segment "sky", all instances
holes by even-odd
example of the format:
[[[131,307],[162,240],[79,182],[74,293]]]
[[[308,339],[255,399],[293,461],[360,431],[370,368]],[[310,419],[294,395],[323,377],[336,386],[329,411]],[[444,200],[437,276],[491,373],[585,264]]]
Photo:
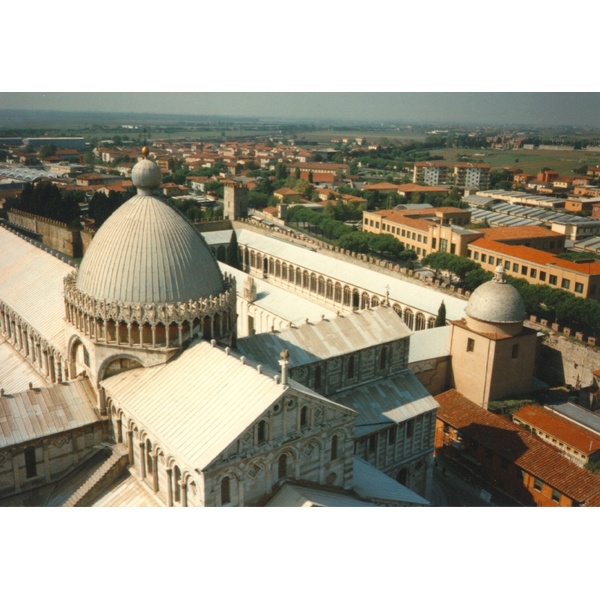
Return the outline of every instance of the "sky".
[[[600,92],[548,92],[544,93],[486,92],[216,92],[100,92],[10,92],[0,94],[0,109],[17,109],[107,112],[121,112],[252,117],[282,119],[329,119],[372,121],[393,121],[439,123],[478,123],[502,125],[520,124],[533,126],[562,125],[600,127]]]

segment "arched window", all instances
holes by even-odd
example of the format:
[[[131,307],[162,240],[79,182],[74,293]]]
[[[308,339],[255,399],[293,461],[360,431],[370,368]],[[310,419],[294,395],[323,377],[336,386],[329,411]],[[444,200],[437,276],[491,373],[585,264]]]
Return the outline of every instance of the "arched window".
[[[232,502],[231,501],[230,477],[224,477],[221,482],[221,505],[224,506]]]
[[[257,440],[259,444],[264,443],[267,441],[268,433],[268,427],[267,422],[263,420],[263,421],[259,422],[257,429]]]
[[[423,314],[421,313],[417,313],[416,318],[416,331],[420,331],[425,329],[425,318]]]
[[[430,317],[427,322],[427,328],[430,329],[434,328],[435,326],[435,318],[431,317]]]
[[[346,286],[343,290],[343,304],[348,307],[351,303],[351,292],[350,288]]]
[[[302,273],[300,269],[298,267],[296,270],[296,278],[295,282],[297,286],[301,286],[302,284]]]
[[[401,307],[397,304],[395,304],[393,305],[393,309],[398,315],[398,316],[402,317],[402,311]]]
[[[333,297],[333,283],[331,280],[327,280],[326,285],[326,298],[331,300]]]
[[[37,476],[37,467],[35,447],[31,446],[25,448],[24,454],[25,456],[26,478],[32,478]]]
[[[361,299],[361,310],[369,309],[370,305],[370,298],[369,296],[366,292],[362,294]]]
[[[302,285],[303,289],[308,289],[310,284],[309,283],[309,275],[307,271],[304,271],[303,274],[302,281]]]
[[[373,296],[371,300],[371,307],[378,307],[380,304],[379,298],[377,296]]]
[[[360,307],[360,296],[358,291],[354,289],[352,296],[352,304],[353,308],[358,310]]]
[[[334,435],[331,440],[331,459],[332,461],[337,459],[338,457],[338,436]]]
[[[412,330],[414,329],[414,316],[411,310],[407,308],[404,312],[404,321],[407,326]]]
[[[313,292],[317,292],[317,278],[315,274],[313,272],[310,277],[310,291]]]
[[[325,281],[323,277],[319,277],[318,282],[317,294],[322,296],[325,295]]]
[[[283,280],[287,281],[288,279],[288,268],[287,263],[282,263],[282,272],[281,276]]]
[[[334,300],[337,304],[342,302],[342,289],[341,284],[337,283],[335,285],[335,295]]]
[[[287,477],[287,471],[288,463],[287,456],[288,455],[285,454],[281,455],[278,461],[278,479],[282,479]]]

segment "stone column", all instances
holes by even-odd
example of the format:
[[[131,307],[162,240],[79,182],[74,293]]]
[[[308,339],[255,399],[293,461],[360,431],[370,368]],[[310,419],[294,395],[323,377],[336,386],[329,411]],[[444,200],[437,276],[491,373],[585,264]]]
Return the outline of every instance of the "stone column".
[[[181,499],[181,503],[182,507],[187,507],[187,485],[182,478],[180,481]]]
[[[169,507],[173,507],[173,470],[169,468],[166,470],[167,476],[167,504]]]
[[[153,459],[153,489],[155,493],[158,493],[159,488],[158,473],[158,455],[156,455]]]
[[[130,465],[134,465],[134,434],[133,430],[128,430],[127,432],[128,444],[128,457],[129,463]]]
[[[146,451],[145,442],[141,441],[139,442],[140,456],[140,475],[141,479],[146,479]]]

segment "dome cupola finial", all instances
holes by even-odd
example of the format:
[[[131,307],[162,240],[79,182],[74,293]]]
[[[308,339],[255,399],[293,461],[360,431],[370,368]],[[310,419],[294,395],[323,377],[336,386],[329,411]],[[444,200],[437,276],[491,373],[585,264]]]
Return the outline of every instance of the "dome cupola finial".
[[[144,158],[139,161],[134,167],[132,171],[132,180],[140,195],[151,195],[152,191],[158,188],[162,181],[162,175],[159,167],[153,161],[148,158],[149,154],[149,148],[145,146],[141,152]]]

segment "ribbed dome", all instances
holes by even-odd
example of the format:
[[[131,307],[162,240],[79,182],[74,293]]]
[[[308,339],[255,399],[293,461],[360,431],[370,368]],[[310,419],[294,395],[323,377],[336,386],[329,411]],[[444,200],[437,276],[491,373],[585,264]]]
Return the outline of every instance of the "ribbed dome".
[[[494,279],[478,287],[470,297],[466,311],[468,316],[478,320],[490,323],[516,323],[523,322],[527,316],[522,296],[513,286],[504,281],[504,269],[500,266],[496,271],[496,275]]]
[[[97,232],[81,264],[77,278],[77,287],[80,292],[98,300],[114,301],[134,304],[155,303],[186,302],[222,293],[224,289],[223,279],[217,264],[204,240],[191,223],[163,201],[150,195],[137,195],[117,210]],[[142,179],[144,184],[154,184],[156,180],[151,165],[144,168],[143,164],[151,161],[142,161]]]

